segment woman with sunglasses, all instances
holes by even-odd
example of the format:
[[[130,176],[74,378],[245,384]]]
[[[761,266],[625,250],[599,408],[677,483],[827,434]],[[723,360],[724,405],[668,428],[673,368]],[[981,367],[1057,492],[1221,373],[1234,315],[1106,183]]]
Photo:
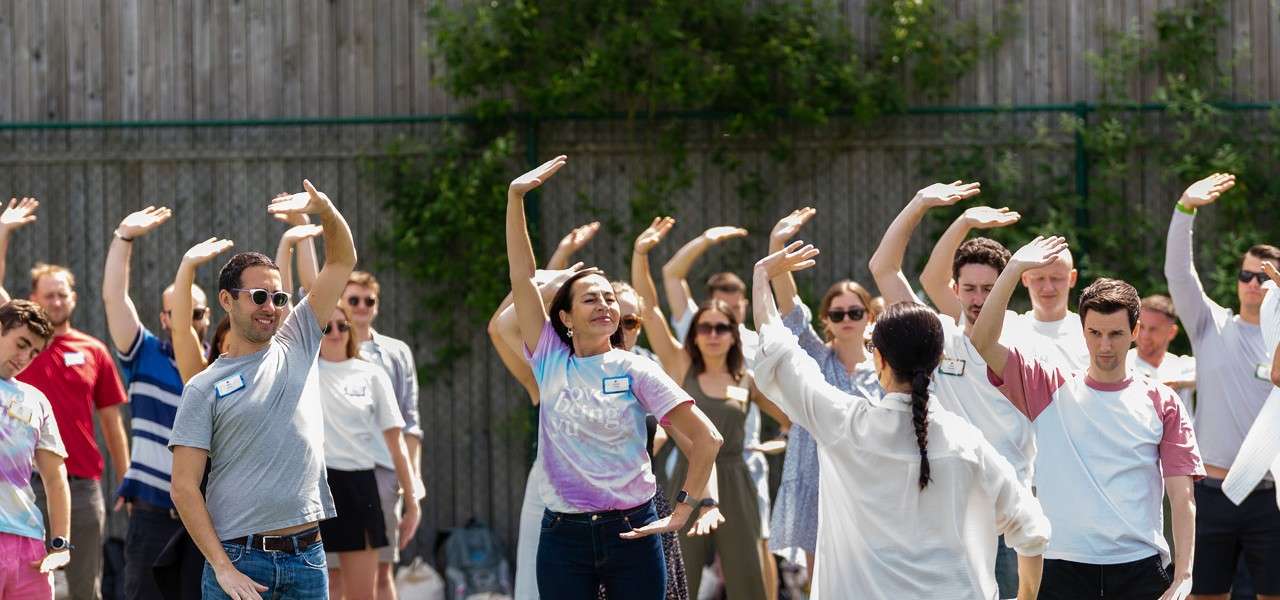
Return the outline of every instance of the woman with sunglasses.
[[[575,600],[594,600],[602,583],[611,600],[660,600],[666,593],[666,569],[661,543],[654,535],[681,528],[696,510],[687,501],[676,506],[671,516],[659,519],[651,501],[656,488],[646,447],[644,416],[650,413],[690,439],[692,459],[682,499],[702,497],[721,438],[688,396],[652,361],[620,349],[619,313],[615,294],[608,280],[597,270],[582,270],[571,275],[547,306],[535,282],[535,263],[524,212],[524,196],[564,166],[566,158],[560,155],[512,181],[507,195],[506,234],[514,312],[525,354],[537,379],[540,400],[539,457],[544,482],[538,486],[547,509],[543,516],[537,560],[538,587],[542,596]]]
[[[851,280],[842,280],[831,285],[820,301],[818,310],[823,330],[822,336],[813,328],[811,312],[798,296],[796,283],[790,272],[785,270],[772,283],[776,290],[783,323],[799,340],[800,347],[819,364],[824,380],[844,392],[869,397],[879,396],[882,392],[871,357],[864,347],[877,314],[872,308],[874,300],[864,287]],[[785,556],[792,556],[797,548],[804,551],[810,582],[815,569],[819,511],[819,465],[817,444],[809,432],[801,425],[790,430],[781,484],[778,491],[771,522],[770,549]],[[770,234],[770,252],[778,252],[816,213],[816,209],[806,207],[794,211],[777,223]]]
[[[752,402],[786,427],[788,423],[786,416],[756,389],[746,369],[738,325],[732,309],[723,301],[713,299],[703,303],[694,314],[690,331],[683,343],[675,338],[657,304],[657,291],[650,272],[648,253],[661,242],[674,224],[671,217],[659,217],[636,239],[632,260],[632,278],[644,306],[644,325],[652,345],[663,367],[674,380],[683,382],[683,386],[724,437],[725,442],[716,458],[718,487],[725,523],[709,537],[693,538],[681,535],[682,551],[688,563],[696,567],[688,574],[691,592],[697,596],[702,572],[697,567],[706,563],[714,548],[721,560],[727,595],[733,599],[768,598],[764,580],[764,560],[773,560],[761,552],[763,536],[760,526],[758,499],[743,453],[748,405]],[[679,482],[689,466],[682,452],[672,479]]]
[[[358,346],[352,333],[347,307],[339,304],[324,327],[317,368],[325,431],[324,454],[328,480],[338,517],[320,522],[327,553],[338,558],[328,560],[331,597],[370,598],[375,596],[379,560],[378,549],[396,543],[402,550],[412,537],[420,519],[420,509],[417,502],[405,502],[405,511],[399,523],[388,523],[384,505],[394,501],[400,490],[413,490],[412,475],[402,429],[404,425],[389,377],[381,368],[358,357]],[[395,474],[387,478],[379,473]]]
[[[1008,544],[1024,556],[1043,554],[1051,528],[1039,504],[1008,463],[973,426],[950,412],[933,410],[929,387],[932,375],[942,358],[944,335],[936,312],[908,301],[889,306],[877,322],[870,348],[883,394],[848,393],[822,381],[821,370],[783,323],[770,286],[785,274],[813,266],[818,249],[795,242],[757,262],[753,278],[754,314],[763,342],[754,368],[761,385],[788,415],[815,438],[824,469],[819,500],[823,520],[817,543],[818,560],[812,598],[970,598],[988,600],[999,598],[993,571],[996,536],[1003,533]]]

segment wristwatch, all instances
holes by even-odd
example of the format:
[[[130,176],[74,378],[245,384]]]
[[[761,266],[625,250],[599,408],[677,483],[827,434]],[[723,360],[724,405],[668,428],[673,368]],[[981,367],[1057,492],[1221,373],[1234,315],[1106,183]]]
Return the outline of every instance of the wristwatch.
[[[709,497],[703,499],[697,503],[695,510],[700,510],[704,508],[714,508],[719,506],[718,502],[714,499]]]
[[[686,490],[681,489],[676,496],[675,499],[676,504],[688,504],[692,507],[695,503],[690,501],[691,497]]]
[[[50,551],[61,551],[74,549],[67,538],[58,536],[60,537],[55,537],[50,540],[47,546]]]

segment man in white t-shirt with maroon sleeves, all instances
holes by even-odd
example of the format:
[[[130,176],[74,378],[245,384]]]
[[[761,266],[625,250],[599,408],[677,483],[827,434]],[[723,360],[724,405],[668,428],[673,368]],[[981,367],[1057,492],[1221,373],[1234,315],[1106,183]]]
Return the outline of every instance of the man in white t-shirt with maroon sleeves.
[[[1068,370],[1031,356],[1016,344],[1008,348],[999,341],[1009,299],[1022,273],[1058,263],[1067,246],[1062,238],[1037,239],[1015,253],[988,296],[970,338],[987,363],[989,380],[1032,422],[1037,441],[1036,480],[1038,496],[1055,532],[1046,551],[1039,597],[1043,600],[1097,598],[1154,599],[1182,598],[1190,590],[1195,531],[1195,502],[1191,483],[1205,475],[1188,414],[1175,391],[1146,377],[1131,378],[1125,360],[1136,334],[1140,301],[1136,290],[1125,281],[1100,278],[1083,292],[1078,305],[1090,362],[1085,370]],[[1170,569],[1170,549],[1163,535],[1163,497],[1167,492],[1172,509],[1176,554]]]

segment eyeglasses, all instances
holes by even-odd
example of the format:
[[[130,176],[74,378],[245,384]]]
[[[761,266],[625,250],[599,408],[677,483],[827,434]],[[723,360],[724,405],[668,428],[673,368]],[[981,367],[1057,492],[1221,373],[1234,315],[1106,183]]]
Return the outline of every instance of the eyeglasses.
[[[229,291],[238,298],[238,292],[249,292],[251,301],[257,305],[263,305],[270,299],[272,303],[275,307],[282,307],[288,304],[290,297],[289,293],[281,291],[271,292],[267,290],[259,288],[231,288]]]
[[[339,321],[335,322],[331,321],[322,329],[324,335],[328,335],[332,330],[335,325],[340,333],[346,333],[349,331],[350,327],[347,321]]]
[[[831,310],[827,312],[827,316],[830,321],[837,323],[842,322],[846,315],[852,321],[860,321],[866,316],[866,312],[865,308],[859,307],[855,307],[844,311],[838,310]]]
[[[372,296],[363,297],[357,296],[351,296],[347,298],[347,303],[352,307],[358,307],[362,299],[365,305],[365,306],[371,308],[375,306],[377,302],[377,298]]]
[[[631,331],[639,329],[642,325],[641,319],[635,315],[626,315],[621,318],[620,324],[622,328]]]
[[[1238,274],[1238,280],[1242,283],[1248,283],[1252,280],[1256,280],[1259,285],[1263,284],[1269,279],[1265,272],[1258,272],[1241,269]]]
[[[192,321],[199,321],[203,319],[208,309],[205,307],[198,307],[192,309]],[[167,316],[172,316],[172,310],[164,310],[161,312]]]
[[[731,334],[734,327],[727,323],[718,323],[714,324],[708,323],[699,323],[696,327],[696,332],[700,335],[724,335]]]

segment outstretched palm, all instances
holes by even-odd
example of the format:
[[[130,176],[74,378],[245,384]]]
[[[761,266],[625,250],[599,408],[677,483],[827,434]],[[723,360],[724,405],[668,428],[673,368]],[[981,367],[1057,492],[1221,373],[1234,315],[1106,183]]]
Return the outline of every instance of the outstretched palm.
[[[1214,202],[1224,193],[1235,185],[1235,175],[1227,173],[1216,173],[1194,183],[1183,192],[1181,202],[1192,207],[1200,207]]]
[[[634,252],[641,254],[646,254],[662,241],[673,226],[675,222],[674,218],[670,217],[656,217],[648,228],[641,233],[636,240],[634,246]]]
[[[560,241],[559,246],[567,248],[574,254],[592,240],[600,228],[601,224],[597,221],[575,228],[570,232]]]
[[[781,242],[788,240],[795,236],[799,231],[816,213],[816,209],[809,207],[805,207],[793,211],[787,216],[778,221],[775,225],[770,235],[771,239]]]
[[[169,219],[172,215],[171,208],[148,206],[142,210],[132,213],[124,218],[118,226],[117,231],[122,237],[135,238],[145,234],[154,229]]]
[[[509,192],[522,196],[532,190],[540,186],[567,163],[567,155],[560,155],[525,173],[511,182],[509,188]]]
[[[1058,236],[1045,237],[1039,236],[1016,251],[1010,259],[1010,265],[1023,270],[1033,269],[1043,267],[1058,261],[1062,258],[1062,254],[1069,248],[1065,238]]]
[[[25,197],[20,200],[12,197],[7,207],[0,215],[0,229],[9,230],[15,229],[34,221],[37,219],[35,212],[39,204],[35,198]]]
[[[234,242],[230,240],[212,237],[192,247],[184,254],[183,261],[197,266],[210,260],[233,246]]]
[[[303,240],[321,235],[324,232],[322,226],[317,224],[305,224],[301,225],[296,225],[287,230],[283,237],[284,241],[288,244],[295,244]]]
[[[730,239],[748,236],[748,231],[744,228],[728,226],[718,226],[706,230],[703,235],[709,241],[716,244]]]
[[[994,208],[986,206],[978,206],[967,209],[964,214],[964,218],[971,227],[979,229],[988,229],[1004,227],[1017,223],[1020,218],[1020,214],[1007,208]]]
[[[304,192],[296,193],[289,196],[279,196],[272,200],[268,207],[268,213],[274,215],[301,214],[318,214],[328,209],[331,203],[327,195],[317,190],[308,180],[303,179]]]
[[[935,183],[919,191],[917,195],[929,207],[950,206],[960,201],[978,195],[981,191],[979,182],[965,183],[958,180],[949,184],[943,183]]]
[[[798,240],[791,243],[782,249],[759,260],[754,267],[758,270],[763,269],[771,279],[788,272],[798,271],[810,268],[816,264],[815,257],[819,254],[819,250],[811,244],[807,244]]]

